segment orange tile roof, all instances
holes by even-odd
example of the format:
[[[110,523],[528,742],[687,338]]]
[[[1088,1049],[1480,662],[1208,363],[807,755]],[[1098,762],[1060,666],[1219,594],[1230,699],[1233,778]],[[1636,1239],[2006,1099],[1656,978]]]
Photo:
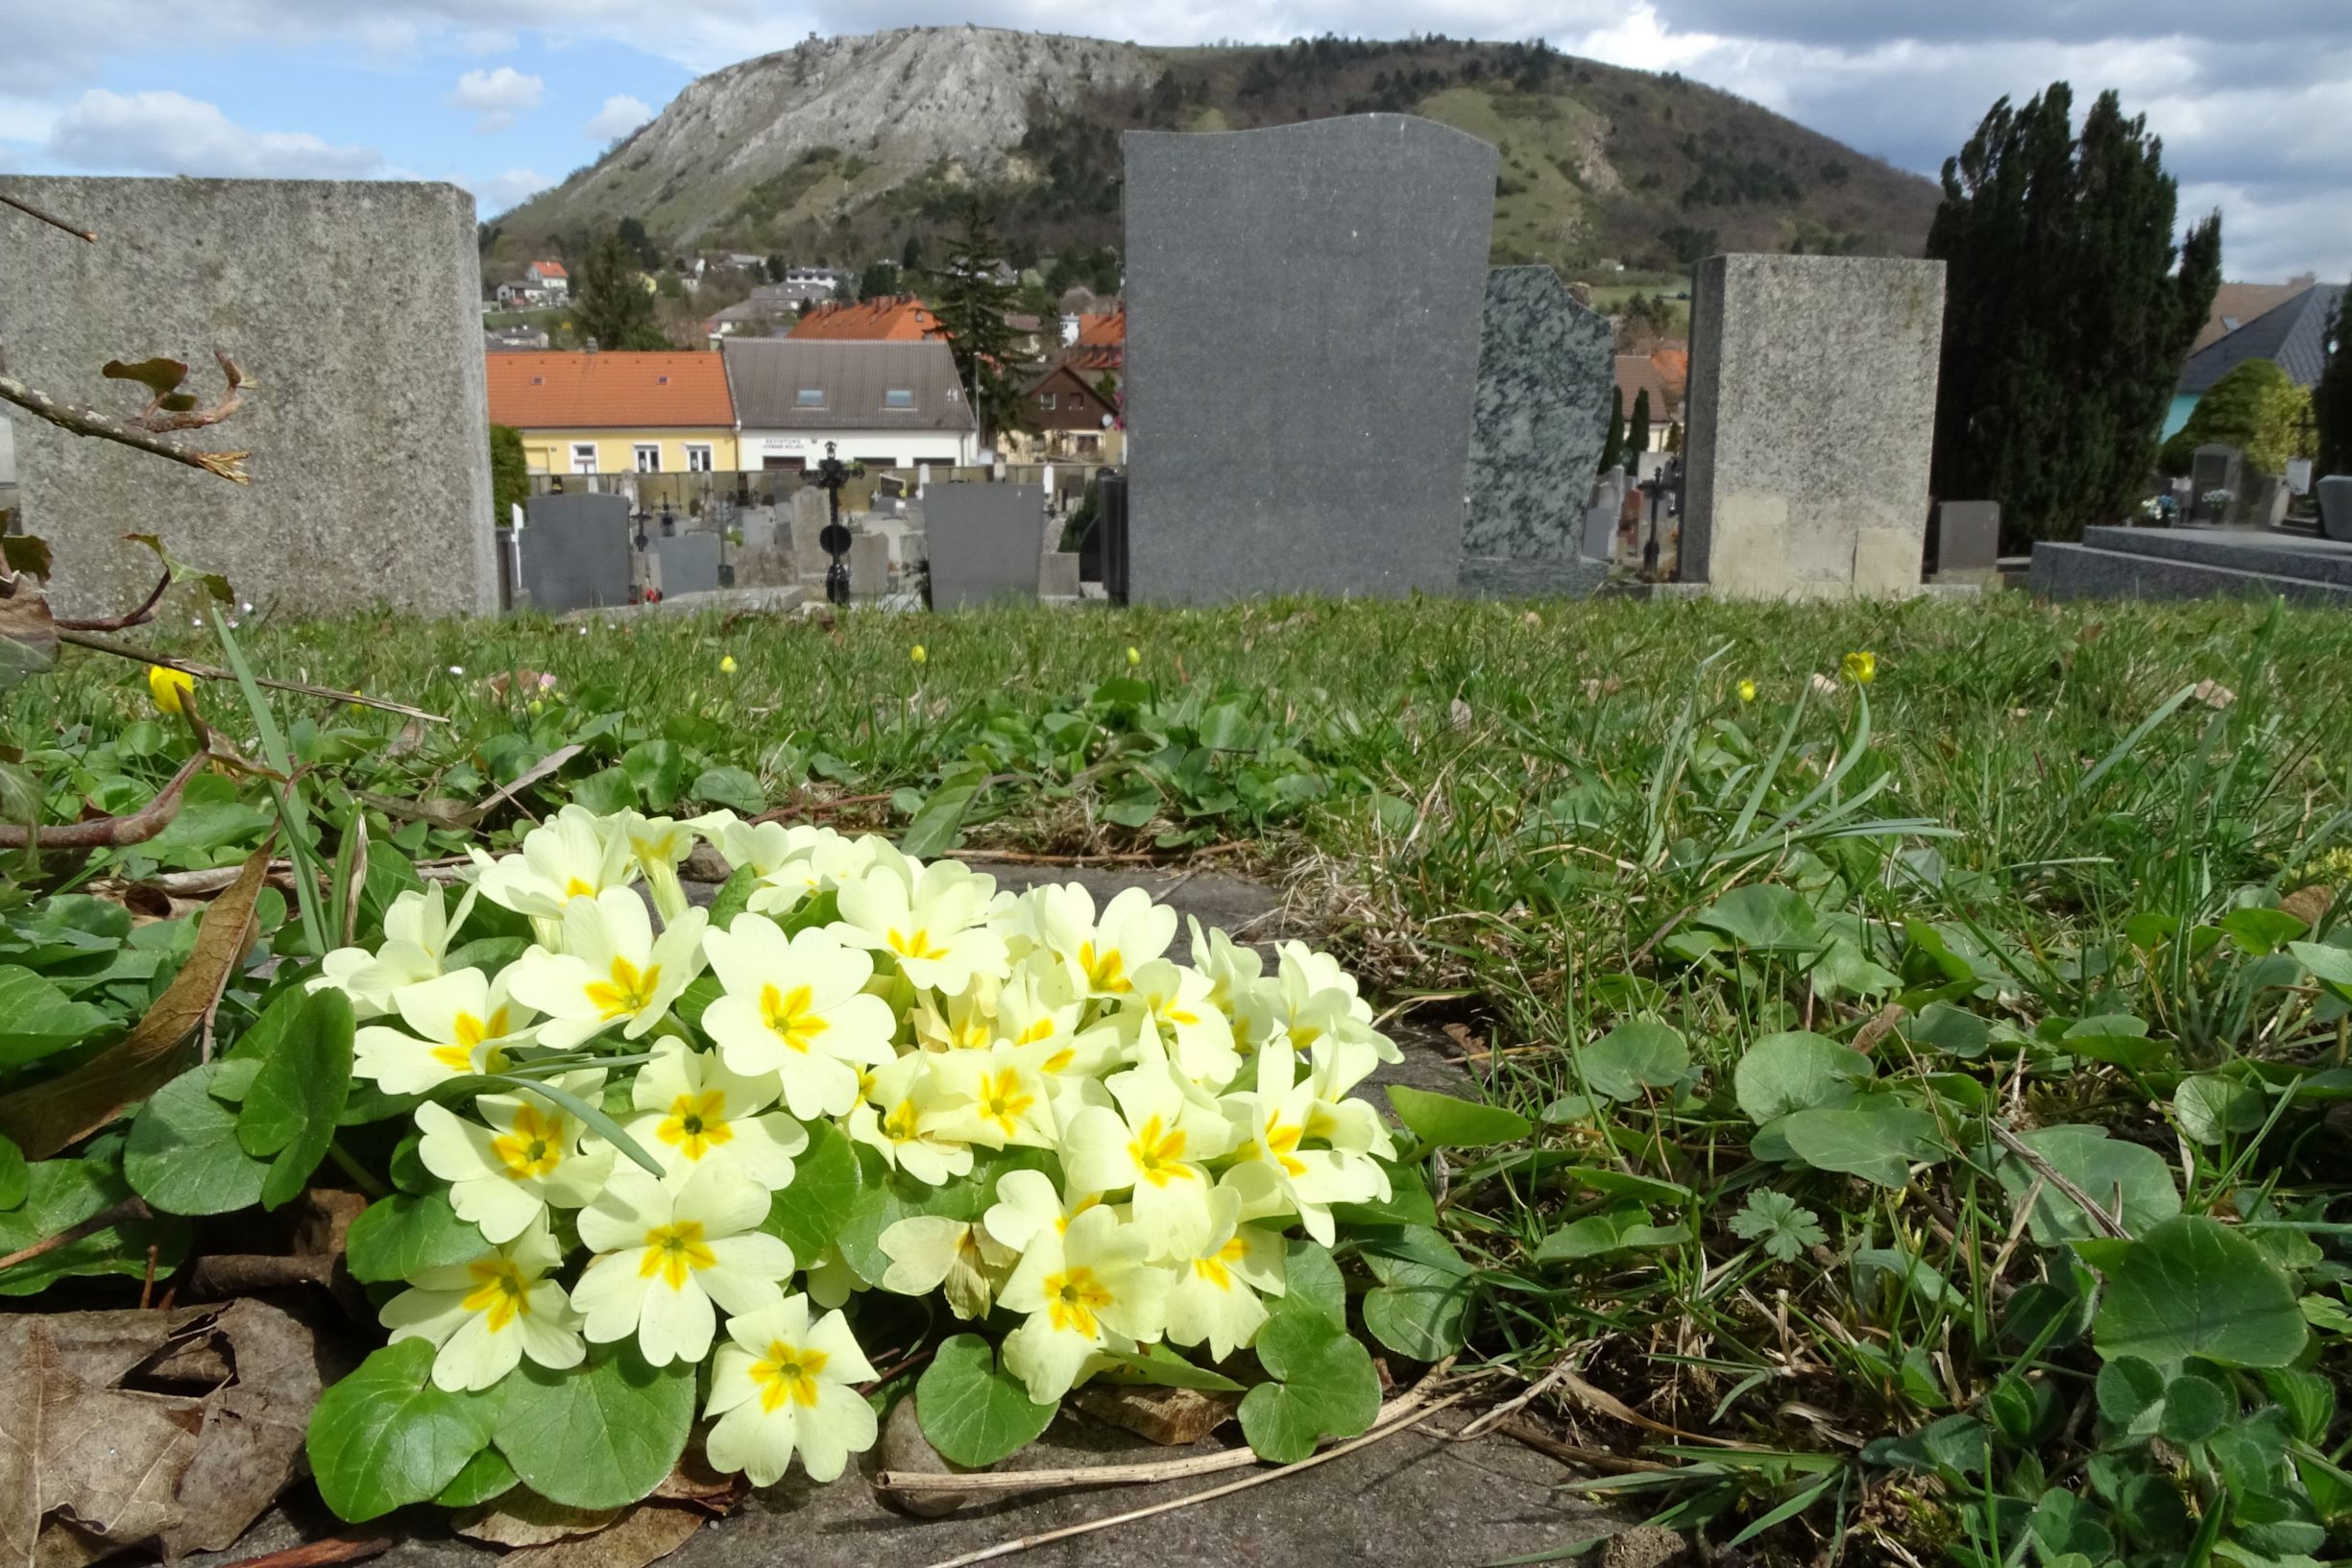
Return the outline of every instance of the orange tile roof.
[[[532,264],[543,277],[568,277],[565,267],[559,262],[548,260],[540,260]]]
[[[861,302],[842,302],[820,304],[799,319],[788,335],[800,340],[864,341],[918,341],[945,336],[934,315],[914,296],[899,296]]]
[[[1689,354],[1686,349],[1678,347],[1660,347],[1652,350],[1650,357],[1665,388],[1670,403],[1679,407],[1686,395]]]
[[[1062,363],[1083,372],[1123,371],[1124,347],[1113,345],[1100,345],[1090,346],[1081,344],[1063,350],[1061,357]]]
[[[1126,312],[1122,305],[1108,312],[1081,314],[1079,318],[1079,327],[1076,345],[1081,347],[1124,346]]]
[[[489,413],[493,422],[525,429],[733,426],[736,416],[720,354],[701,351],[548,351],[524,354],[488,353]]]

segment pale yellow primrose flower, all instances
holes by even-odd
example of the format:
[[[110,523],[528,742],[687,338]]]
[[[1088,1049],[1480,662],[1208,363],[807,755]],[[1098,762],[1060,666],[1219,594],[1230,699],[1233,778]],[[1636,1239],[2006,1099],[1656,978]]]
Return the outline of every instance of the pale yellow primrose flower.
[[[632,1102],[637,1112],[624,1124],[625,1129],[672,1177],[707,1162],[730,1164],[772,1193],[789,1186],[794,1172],[794,1156],[806,1150],[810,1135],[800,1122],[773,1108],[780,1089],[774,1073],[743,1076],[727,1070],[715,1052],[696,1051],[672,1037],[656,1042],[653,1060],[643,1066],[632,1085]]]
[[[639,1039],[659,1023],[703,966],[701,943],[708,914],[700,908],[687,910],[655,937],[644,904],[634,891],[616,889],[567,903],[562,917],[562,953],[533,947],[510,969],[512,995],[547,1016],[539,1030],[540,1043],[559,1049],[574,1048],[618,1025],[624,1039]]]
[[[1227,1098],[1226,1114],[1245,1129],[1237,1162],[1224,1177],[1253,1217],[1294,1209],[1311,1237],[1327,1247],[1336,1238],[1330,1204],[1368,1201],[1383,1194],[1387,1177],[1367,1154],[1306,1146],[1317,1114],[1316,1087],[1311,1077],[1294,1080],[1296,1054],[1277,1043],[1258,1052],[1256,1092]]]
[[[394,999],[400,990],[439,977],[451,942],[472,909],[476,893],[470,887],[460,897],[453,914],[445,917],[444,889],[437,883],[397,895],[384,916],[385,942],[374,953],[356,947],[332,950],[322,959],[322,975],[305,982],[308,993],[331,986],[344,990],[360,1019],[381,1016],[394,1010]]]
[[[1001,1042],[985,1049],[953,1051],[938,1055],[930,1071],[939,1100],[928,1122],[943,1138],[993,1148],[1011,1146],[1054,1147],[1058,1124],[1049,1084],[1039,1069],[1053,1048],[1050,1044],[1022,1047]]]
[[[918,1048],[938,1052],[987,1049],[997,1040],[996,1003],[1002,987],[992,977],[979,976],[965,992],[939,1002],[936,992],[918,990],[909,1021]]]
[[[492,903],[537,920],[558,920],[570,901],[627,886],[638,871],[626,840],[610,823],[576,804],[565,806],[553,818],[522,836],[518,853],[494,858],[477,847],[468,851],[478,869],[474,886]]]
[[[1283,1295],[1286,1289],[1284,1242],[1276,1232],[1239,1222],[1240,1201],[1236,1194],[1220,1188],[1211,1197],[1213,1226],[1209,1241],[1194,1258],[1179,1261],[1179,1271],[1167,1298],[1165,1334],[1170,1342],[1186,1347],[1208,1341],[1213,1361],[1221,1361],[1252,1341],[1269,1315],[1260,1294]]]
[[[519,1236],[461,1265],[424,1269],[409,1279],[410,1288],[385,1304],[379,1315],[393,1341],[421,1337],[440,1346],[431,1371],[434,1385],[452,1392],[487,1388],[503,1379],[526,1357],[537,1364],[560,1371],[579,1364],[586,1356],[575,1315],[561,1285],[546,1276],[561,1263],[562,1254],[544,1222],[536,1220]]]
[[[1149,1060],[1110,1078],[1105,1085],[1118,1107],[1090,1106],[1078,1112],[1063,1132],[1062,1162],[1066,1178],[1073,1188],[1114,1195],[1131,1189],[1134,1218],[1156,1258],[1192,1257],[1207,1241],[1211,1228],[1208,1194],[1212,1184],[1202,1163],[1222,1155],[1232,1146],[1233,1134],[1225,1116],[1214,1104],[1196,1101],[1166,1061]]]
[[[876,1149],[891,1167],[927,1185],[937,1186],[970,1171],[974,1158],[970,1146],[940,1135],[935,1126],[942,1100],[930,1070],[941,1057],[934,1053],[915,1051],[890,1061],[871,1073],[863,1098],[849,1113],[847,1127],[850,1137]]]
[[[910,983],[955,995],[967,989],[978,973],[1002,971],[1008,960],[1004,940],[988,924],[995,881],[957,861],[943,860],[925,866],[903,857],[882,861],[837,889],[840,919],[828,929],[844,943],[888,953]]]
[[[1152,1032],[1165,1052],[1186,1077],[1213,1089],[1221,1089],[1231,1081],[1242,1066],[1229,1021],[1212,1002],[1213,982],[1197,971],[1160,958],[1140,966],[1134,973],[1132,993],[1121,1021],[1132,1020],[1137,1029]]]
[[[1178,918],[1174,909],[1154,905],[1145,889],[1128,887],[1114,897],[1097,919],[1092,894],[1079,882],[1041,885],[1022,897],[1009,918],[1013,929],[1029,943],[1058,957],[1071,968],[1074,982],[1081,996],[1120,1001],[1131,993],[1135,970],[1164,954],[1174,939]]]
[[[461,1118],[441,1104],[427,1101],[414,1112],[422,1135],[418,1155],[431,1174],[452,1183],[449,1199],[457,1216],[477,1225],[489,1242],[499,1244],[520,1235],[549,1207],[576,1208],[589,1202],[604,1184],[615,1158],[610,1147],[583,1153],[579,1146],[584,1129],[572,1117],[535,1096],[480,1096],[474,1103],[488,1126]],[[601,1090],[602,1072],[588,1070],[565,1074],[556,1084],[577,1097],[594,1097]]]
[[[755,912],[774,915],[789,912],[811,897],[859,878],[883,858],[883,849],[895,856],[895,849],[880,839],[847,837],[831,829],[802,825],[787,830],[791,838],[782,857],[772,866],[761,869],[761,884],[753,890],[747,906]]]
[[[709,930],[703,949],[725,992],[703,1014],[702,1028],[717,1046],[729,1071],[748,1078],[774,1073],[786,1106],[803,1120],[842,1115],[858,1101],[859,1065],[892,1061],[895,1020],[886,1001],[863,992],[873,968],[866,952],[843,946],[826,930],[807,929],[788,938],[774,920],[744,912],[725,930]]]
[[[648,817],[632,810],[623,810],[613,822],[614,833],[623,841],[638,871],[643,875],[656,908],[666,923],[675,921],[690,907],[677,869],[692,851],[696,836],[694,825],[667,817]]]
[[[572,1305],[584,1314],[586,1339],[600,1343],[633,1338],[651,1365],[701,1362],[710,1348],[716,1325],[714,1302],[735,1316],[775,1306],[794,1266],[790,1248],[780,1239],[759,1229],[771,1205],[768,1192],[738,1170],[708,1161],[673,1187],[632,1166],[617,1169],[603,1192],[578,1216],[581,1240],[598,1253],[571,1291]]]
[[[989,1236],[1006,1247],[1025,1252],[1037,1244],[1057,1244],[1076,1217],[1101,1204],[1100,1194],[1077,1194],[1067,1196],[1056,1192],[1050,1177],[1035,1170],[1012,1170],[1000,1177],[995,1192],[996,1202],[985,1212],[982,1221]]]
[[[1253,1050],[1257,1042],[1242,1028],[1245,1017],[1242,1001],[1259,985],[1263,972],[1263,958],[1254,949],[1235,944],[1222,929],[1203,929],[1196,917],[1187,916],[1191,941],[1192,964],[1211,982],[1208,1000],[1236,1028],[1236,1045]]]
[[[1078,1381],[1091,1356],[1113,1335],[1138,1341],[1156,1339],[1162,1330],[1170,1272],[1146,1261],[1145,1226],[1123,1224],[1107,1207],[1096,1207],[1073,1218],[1058,1247],[1031,1247],[1000,1293],[1002,1306],[1026,1317],[1004,1340],[1002,1354],[1006,1369],[1022,1379],[1032,1401],[1043,1404],[1058,1401]]]
[[[705,1452],[714,1468],[725,1473],[741,1472],[756,1485],[768,1486],[782,1479],[795,1452],[812,1481],[829,1483],[842,1474],[850,1455],[870,1449],[879,1431],[874,1411],[855,1386],[877,1377],[837,1310],[812,1323],[809,1297],[795,1293],[765,1309],[733,1317],[715,1360],[706,1415],[718,1417],[708,1435]]]
[[[508,999],[506,971],[490,979],[478,969],[467,968],[405,987],[392,997],[397,1012],[412,1033],[374,1025],[359,1028],[354,1039],[353,1074],[376,1081],[389,1095],[421,1095],[455,1077],[503,1070],[506,1050],[531,1040],[532,1008]]]
[[[917,1216],[892,1223],[879,1237],[880,1249],[891,1260],[880,1285],[893,1293],[921,1296],[942,1289],[953,1314],[966,1320],[983,1317],[1018,1258],[1018,1252],[997,1242],[980,1226],[939,1216]]]

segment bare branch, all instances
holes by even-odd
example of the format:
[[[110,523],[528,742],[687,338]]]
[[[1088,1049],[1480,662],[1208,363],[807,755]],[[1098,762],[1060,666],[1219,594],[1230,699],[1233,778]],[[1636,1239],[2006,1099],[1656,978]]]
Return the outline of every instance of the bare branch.
[[[53,617],[53,624],[61,629],[89,632],[113,632],[143,624],[152,619],[157,607],[174,580],[168,568],[158,585],[137,608],[122,615],[96,619],[60,619]]]
[[[94,243],[97,238],[95,232],[79,229],[17,198],[0,192],[0,205],[5,205],[86,242]]]
[[[8,374],[0,373],[0,400],[11,402],[54,424],[79,435],[99,438],[138,448],[243,485],[252,480],[241,465],[250,451],[206,452],[196,449],[85,405],[65,403]]]
[[[177,816],[185,785],[210,758],[201,750],[191,756],[154,799],[134,813],[69,824],[32,828],[16,825],[0,825],[0,848],[16,849],[35,843],[44,849],[78,849],[118,847],[144,842],[159,834]]]
[[[161,667],[175,669],[206,681],[234,681],[233,673],[222,667],[163,655],[86,631],[60,630],[59,640]],[[400,713],[405,716],[439,724],[449,723],[447,717],[394,701],[319,686],[255,677],[255,684],[266,688]]]

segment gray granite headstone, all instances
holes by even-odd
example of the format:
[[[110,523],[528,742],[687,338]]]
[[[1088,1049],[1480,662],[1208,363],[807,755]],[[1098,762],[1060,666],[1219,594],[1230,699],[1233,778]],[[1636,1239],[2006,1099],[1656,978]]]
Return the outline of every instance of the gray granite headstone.
[[[1595,504],[1586,509],[1583,540],[1580,552],[1586,559],[1606,562],[1613,560],[1619,521],[1619,506]]]
[[[2193,458],[2191,480],[2193,517],[2198,520],[2226,521],[2235,514],[2243,490],[2241,453],[2238,447],[2219,444],[2211,444],[2195,448]],[[2207,497],[2218,491],[2229,491],[2232,500],[2224,505],[2210,504]]]
[[[1513,562],[1512,580],[1537,581],[1536,563],[1559,562],[1567,574],[1552,591],[1583,591],[1592,575],[1580,565],[1583,504],[1592,486],[1612,386],[1612,332],[1607,320],[1575,302],[1548,265],[1497,268],[1489,273],[1481,324],[1479,367],[1468,469],[1463,578],[1505,575],[1484,561]]]
[[[925,534],[929,551],[932,603],[934,610],[948,610],[1011,600],[1034,602],[1039,589],[1042,486],[982,483],[934,484],[925,499]]]
[[[526,503],[526,526],[519,533],[520,588],[527,597],[517,605],[550,613],[628,604],[631,579],[631,519],[628,499],[618,495],[567,494],[532,496]]]
[[[1984,581],[1998,569],[2000,522],[1999,502],[1990,501],[1945,501],[1938,504],[1938,543],[1936,569],[1937,581]]]
[[[2327,538],[2352,543],[2352,474],[2340,474],[2319,478],[2315,485],[2319,504],[2323,532]]]
[[[158,580],[157,557],[122,535],[153,531],[179,559],[227,574],[240,594],[287,614],[315,615],[384,606],[424,615],[492,615],[498,609],[473,200],[449,184],[376,181],[6,177],[0,190],[99,235],[88,244],[12,211],[0,217],[0,332],[13,375],[58,398],[133,417],[145,393],[98,374],[107,360],[169,356],[192,367],[183,388],[207,405],[224,392],[214,351],[233,357],[252,382],[231,418],[176,438],[200,450],[248,450],[249,486],[21,415],[15,423],[23,528],[53,545],[52,605],[60,615],[95,616],[129,610]]]
[[[886,536],[876,533],[861,533],[853,537],[848,554],[850,589],[853,595],[861,597],[878,596],[885,592],[888,585],[889,541]]]
[[[1464,496],[1497,159],[1493,147],[1430,120],[1383,113],[1219,134],[1128,132],[1124,135],[1128,318],[1124,393],[1131,435],[1128,591],[1134,602],[1208,603],[1286,591],[1385,595],[1456,588],[1463,542]]]
[[[693,592],[708,592],[717,590],[720,544],[719,536],[710,533],[685,533],[651,541],[652,551],[658,563],[659,581],[664,596]]]
[[[773,546],[777,542],[777,521],[774,509],[766,506],[752,506],[744,509],[740,515],[740,529],[742,537],[742,546],[746,549],[764,549]]]

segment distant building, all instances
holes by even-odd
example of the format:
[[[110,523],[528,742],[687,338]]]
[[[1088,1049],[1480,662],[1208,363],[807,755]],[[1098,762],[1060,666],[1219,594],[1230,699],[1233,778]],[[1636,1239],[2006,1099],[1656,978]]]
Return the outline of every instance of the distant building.
[[[906,342],[943,339],[945,335],[934,314],[913,295],[899,295],[860,302],[837,302],[821,304],[794,323],[789,337],[803,341],[855,341]]]
[[[497,284],[494,292],[496,301],[500,305],[518,309],[546,307],[556,300],[554,293],[543,285],[525,278],[503,281]]]
[[[1106,371],[1115,376],[1123,372],[1126,319],[1124,302],[1110,300],[1107,310],[1068,314],[1063,319],[1064,349],[1055,356],[1057,362],[1077,368],[1091,380]]]
[[[2277,364],[2297,388],[2313,388],[2324,368],[2327,331],[2345,292],[2342,285],[2320,284],[2308,275],[2282,285],[2222,284],[2217,292],[2215,308],[2185,363],[2161,434],[2168,438],[2181,429],[2205,393],[2230,370],[2251,359],[2267,359]]]
[[[715,471],[738,467],[736,415],[724,368],[716,354],[697,351],[582,351],[530,353],[490,352],[487,359],[490,420],[521,431],[526,462],[532,472],[559,474]]]
[[[1124,461],[1124,434],[1116,402],[1102,390],[1103,373],[1087,374],[1066,361],[1049,369],[1031,382],[1021,395],[1023,423],[1029,428],[999,431],[997,439],[1009,461],[1020,463],[1063,461],[1114,464]]]
[[[745,468],[807,470],[822,460],[827,441],[835,444],[839,458],[878,467],[910,468],[922,463],[967,466],[978,462],[976,422],[946,343],[936,339],[895,341],[805,339],[796,336],[782,338],[734,338],[724,343],[721,353],[738,418],[738,447]]]
[[[547,350],[551,340],[544,328],[526,324],[486,329],[487,347],[492,351],[527,351]]]
[[[551,260],[539,260],[532,263],[525,271],[525,280],[553,296],[567,296],[569,288],[568,272],[562,263]]]
[[[1629,442],[1634,412],[1638,394],[1649,393],[1650,435],[1648,450],[1663,449],[1669,427],[1683,419],[1683,398],[1687,380],[1687,350],[1661,350],[1659,353],[1633,354],[1621,353],[1613,357],[1614,389],[1621,394]],[[1669,367],[1679,371],[1679,384],[1668,377]],[[1666,364],[1661,364],[1661,355],[1669,355]]]

